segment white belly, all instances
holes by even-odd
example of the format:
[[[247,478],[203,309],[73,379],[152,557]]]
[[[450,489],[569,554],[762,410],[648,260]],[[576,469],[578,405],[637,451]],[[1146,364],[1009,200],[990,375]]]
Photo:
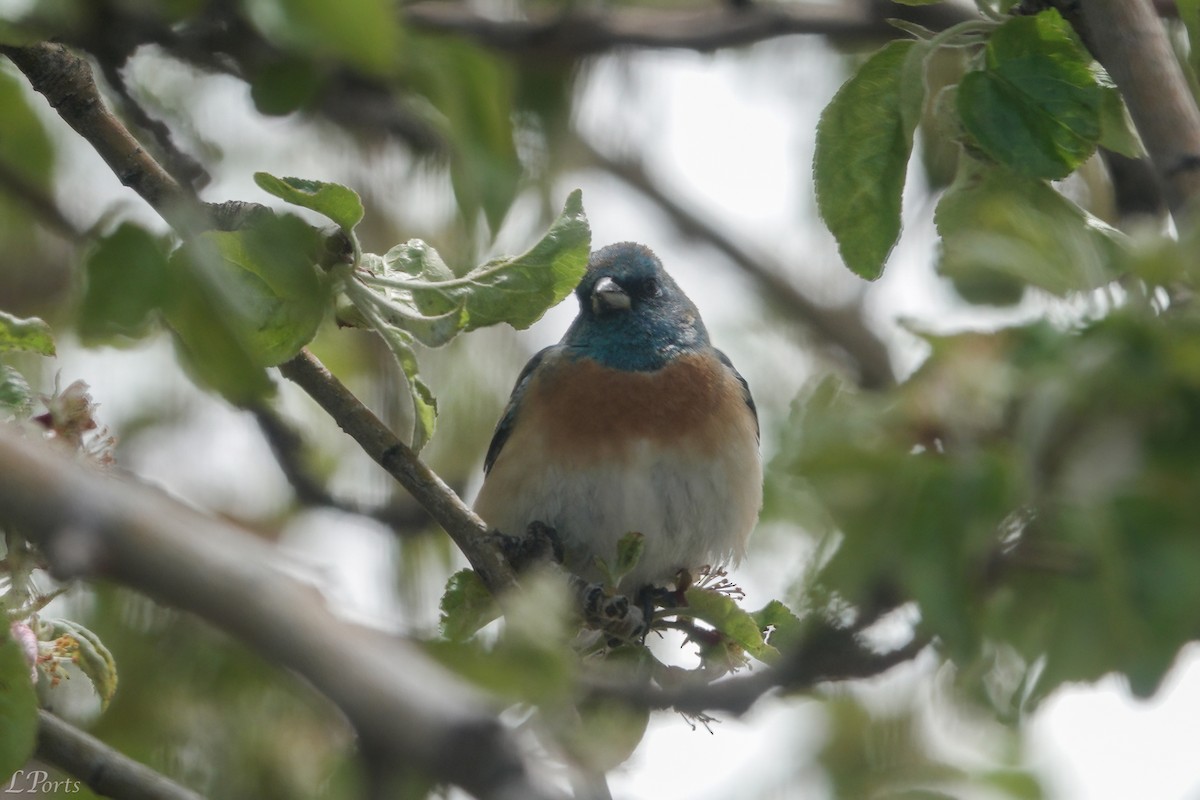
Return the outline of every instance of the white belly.
[[[631,531],[645,536],[645,551],[635,570],[622,581],[621,588],[632,592],[644,584],[669,582],[681,568],[693,570],[706,565],[720,566],[740,558],[761,504],[762,469],[756,441],[749,439],[713,457],[698,457],[685,449],[664,451],[661,445],[643,441],[631,443],[621,466],[558,467],[536,462],[509,487],[508,502],[492,504],[482,493],[477,506],[487,522],[507,533],[519,535],[531,521],[540,521],[556,529],[565,547],[567,568],[592,581],[602,577],[593,560],[597,557],[613,564],[619,539]]]

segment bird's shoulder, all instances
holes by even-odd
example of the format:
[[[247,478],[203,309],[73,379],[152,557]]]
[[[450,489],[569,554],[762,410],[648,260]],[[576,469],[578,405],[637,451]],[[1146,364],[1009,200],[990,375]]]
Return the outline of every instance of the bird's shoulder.
[[[748,382],[736,368],[728,356],[721,350],[712,347],[712,352],[736,382],[740,385],[744,403],[748,408],[754,422],[756,437],[760,432],[756,403],[753,398]]]
[[[554,352],[562,349],[562,345],[552,345],[541,350],[534,354],[519,373],[509,399],[493,434],[485,459],[484,468],[485,474],[489,472],[512,431],[522,399],[534,373],[548,356],[553,357]]]

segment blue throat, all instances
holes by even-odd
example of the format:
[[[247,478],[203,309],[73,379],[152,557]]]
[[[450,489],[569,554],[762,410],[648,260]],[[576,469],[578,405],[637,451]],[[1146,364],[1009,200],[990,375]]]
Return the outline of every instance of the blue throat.
[[[580,304],[580,312],[560,343],[573,358],[588,358],[613,369],[644,372],[660,370],[678,356],[706,348],[709,342],[707,332],[696,308],[663,269],[660,261],[648,248],[634,243],[624,242],[607,246],[591,255],[587,272],[575,292]],[[615,284],[598,293],[596,288],[603,279]]]
[[[629,371],[655,371],[665,366],[678,356],[703,349],[709,341],[702,322],[697,318],[692,321],[676,318],[627,312],[616,312],[601,318],[581,317],[569,329],[562,342],[572,356],[589,358],[607,367]]]

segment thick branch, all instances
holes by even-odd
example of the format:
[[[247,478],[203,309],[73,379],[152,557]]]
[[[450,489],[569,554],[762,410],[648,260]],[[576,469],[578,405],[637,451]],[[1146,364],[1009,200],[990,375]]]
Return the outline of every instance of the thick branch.
[[[448,533],[493,594],[499,594],[516,583],[514,572],[490,536],[487,526],[428,466],[311,354],[306,351],[279,366],[281,373],[306,391],[366,453],[398,481]]]
[[[723,254],[758,284],[763,294],[809,328],[821,342],[846,358],[858,375],[860,384],[865,388],[878,389],[894,385],[896,381],[887,347],[865,324],[859,308],[852,306],[837,308],[822,305],[810,299],[786,277],[781,267],[769,266],[763,257],[749,252],[695,212],[685,207],[648,176],[640,164],[630,160],[615,159],[599,152],[589,143],[580,139],[582,145],[596,163],[657,204],[683,234],[705,242]]]
[[[88,468],[55,451],[50,443],[22,437],[13,426],[0,426],[0,506],[6,523],[19,529],[44,552],[56,575],[106,577],[142,592],[160,602],[197,614],[273,661],[298,673],[339,707],[362,737],[364,750],[418,768],[440,780],[455,783],[484,798],[544,798],[549,796],[532,783],[518,752],[482,696],[405,641],[348,624],[331,614],[317,593],[271,566],[277,555],[268,543],[183,505],[156,490]]]
[[[1078,6],[1082,21],[1081,34],[1097,59],[1107,70],[1121,91],[1136,127],[1145,145],[1177,225],[1184,226],[1193,224],[1187,212],[1200,192],[1200,113],[1153,4],[1146,0],[1090,0]]]
[[[39,760],[59,768],[78,779],[99,795],[127,800],[204,800],[201,796],[108,746],[102,742],[45,711],[39,711],[39,724],[36,756]]]

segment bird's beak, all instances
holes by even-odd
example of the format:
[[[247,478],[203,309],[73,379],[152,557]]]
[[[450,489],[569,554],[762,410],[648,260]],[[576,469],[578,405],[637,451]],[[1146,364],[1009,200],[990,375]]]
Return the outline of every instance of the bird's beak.
[[[630,296],[610,277],[603,277],[595,285],[591,294],[592,311],[597,315],[610,311],[629,310],[631,306]]]

